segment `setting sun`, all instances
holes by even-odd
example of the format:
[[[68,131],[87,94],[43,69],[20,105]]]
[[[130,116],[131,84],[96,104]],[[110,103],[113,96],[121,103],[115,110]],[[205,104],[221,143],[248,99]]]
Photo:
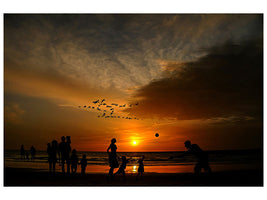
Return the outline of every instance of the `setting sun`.
[[[135,147],[137,145],[137,141],[132,141],[132,143]]]

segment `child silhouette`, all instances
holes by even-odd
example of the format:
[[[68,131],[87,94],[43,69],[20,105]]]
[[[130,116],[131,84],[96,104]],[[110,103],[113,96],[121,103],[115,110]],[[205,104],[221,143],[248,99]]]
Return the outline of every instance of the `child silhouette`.
[[[122,174],[124,178],[125,181],[125,172],[126,166],[129,161],[129,159],[127,160],[125,156],[120,157],[122,158],[122,162],[118,170],[115,174],[115,175],[118,174]]]
[[[70,159],[71,163],[71,170],[73,174],[75,174],[77,170],[78,160],[79,160],[77,154],[76,155],[76,151],[77,150],[73,149],[72,154]]]
[[[142,180],[142,175],[144,171],[144,166],[143,162],[145,157],[144,158],[144,154],[138,161],[139,165],[138,172],[136,179],[138,179],[139,174],[141,178]]]
[[[87,161],[86,156],[87,155],[83,154],[83,157],[80,162],[81,166],[81,174],[84,175],[85,173],[86,168],[87,164]]]

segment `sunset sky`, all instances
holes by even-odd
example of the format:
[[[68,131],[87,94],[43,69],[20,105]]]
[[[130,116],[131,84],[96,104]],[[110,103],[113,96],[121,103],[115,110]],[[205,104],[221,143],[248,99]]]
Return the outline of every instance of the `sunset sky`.
[[[117,15],[55,15],[5,14],[4,20],[4,149],[19,149],[22,143],[28,150],[32,144],[39,150],[46,150],[46,144],[54,139],[59,141],[61,136],[72,136],[72,147],[80,151],[106,151],[111,139],[115,137],[117,141],[118,151],[177,151],[184,150],[184,140],[190,140],[205,150],[262,148],[263,138],[263,15],[252,14],[186,15],[131,15],[127,14]],[[122,118],[97,117],[104,113],[87,107],[95,105],[91,102],[104,99],[107,104],[115,103],[128,106],[115,109],[114,114]],[[139,103],[131,108],[127,105]],[[159,137],[155,137],[155,133],[159,133]],[[131,116],[131,120],[125,118]]]

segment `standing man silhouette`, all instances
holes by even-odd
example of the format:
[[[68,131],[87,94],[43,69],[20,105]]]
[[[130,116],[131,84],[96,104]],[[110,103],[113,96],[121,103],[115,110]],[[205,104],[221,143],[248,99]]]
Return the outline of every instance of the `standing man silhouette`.
[[[61,138],[61,143],[59,144],[59,148],[61,160],[62,172],[65,173],[65,167],[64,165],[68,158],[67,153],[67,143],[65,142],[65,138],[63,135]]]
[[[25,160],[25,154],[24,145],[21,145],[20,152],[21,156],[22,157],[20,158]]]
[[[34,146],[31,146],[30,150],[31,154],[31,160],[34,160],[35,158],[36,152],[36,148],[35,150]]]
[[[67,170],[68,175],[70,172],[70,164],[71,164],[70,160],[71,146],[70,147],[71,141],[70,136],[66,136],[66,156]]]

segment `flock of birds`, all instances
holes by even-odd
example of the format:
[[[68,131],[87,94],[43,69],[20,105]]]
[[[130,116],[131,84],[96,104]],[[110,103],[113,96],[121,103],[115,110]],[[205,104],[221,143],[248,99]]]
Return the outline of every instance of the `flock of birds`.
[[[77,107],[81,108],[86,108],[95,110],[101,112],[101,114],[97,116],[100,118],[100,117],[105,118],[115,118],[133,120],[139,120],[139,118],[133,117],[128,117],[116,115],[116,113],[114,113],[115,109],[131,108],[135,106],[138,106],[139,104],[138,102],[134,104],[126,104],[120,105],[116,103],[107,104],[105,99],[98,99],[94,101],[92,101],[93,105],[86,106],[88,105],[80,106]]]

